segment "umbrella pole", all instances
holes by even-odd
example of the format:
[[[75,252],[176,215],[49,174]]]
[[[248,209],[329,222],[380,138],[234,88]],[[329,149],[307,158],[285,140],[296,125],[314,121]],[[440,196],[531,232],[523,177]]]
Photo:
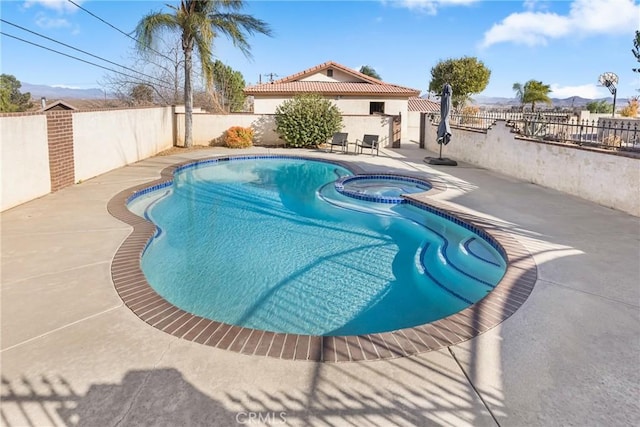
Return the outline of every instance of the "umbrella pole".
[[[439,145],[439,159],[442,159],[442,148],[443,144],[442,141]]]

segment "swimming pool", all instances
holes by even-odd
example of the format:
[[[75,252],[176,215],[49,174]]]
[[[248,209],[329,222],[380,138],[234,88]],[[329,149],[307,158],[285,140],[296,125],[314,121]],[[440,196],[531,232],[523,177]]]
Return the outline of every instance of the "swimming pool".
[[[333,336],[369,334],[407,328],[436,321],[466,308],[491,292],[504,274],[507,264],[498,244],[475,227],[439,214],[415,203],[398,204],[356,199],[336,190],[335,182],[348,180],[353,174],[347,168],[332,163],[295,158],[249,156],[196,162],[177,168],[173,180],[135,193],[127,199],[130,210],[158,226],[142,257],[142,270],[153,289],[170,303],[189,313],[229,324],[261,330],[297,334]],[[375,185],[384,187],[389,183],[379,176]],[[383,192],[382,197],[402,197],[394,192]]]

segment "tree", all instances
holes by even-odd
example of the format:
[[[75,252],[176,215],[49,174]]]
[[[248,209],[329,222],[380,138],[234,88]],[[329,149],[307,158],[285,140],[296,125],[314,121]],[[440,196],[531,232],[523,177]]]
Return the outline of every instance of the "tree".
[[[244,0],[181,0],[179,6],[170,6],[174,13],[152,12],[141,19],[137,26],[135,31],[139,49],[143,51],[150,48],[154,39],[166,30],[180,32],[184,59],[185,146],[189,148],[192,144],[193,101],[193,90],[192,86],[194,49],[199,59],[203,75],[208,87],[213,83],[213,64],[211,59],[214,40],[218,33],[226,35],[246,56],[250,57],[250,46],[247,40],[247,36],[256,33],[271,35],[271,30],[266,23],[250,15],[238,13],[244,6]]]
[[[486,87],[489,81],[491,71],[485,66],[483,62],[474,57],[465,57],[457,59],[449,59],[441,61],[431,69],[431,74],[432,78],[429,84],[429,91],[440,94],[445,83],[449,83],[453,88],[452,101],[453,107],[456,109],[462,108],[469,98],[471,94],[482,92]]]
[[[130,95],[133,100],[135,105],[142,105],[149,104],[153,102],[153,89],[149,86],[145,84],[139,84],[134,86],[132,90]]]
[[[636,30],[635,34],[635,38],[633,42],[634,46],[635,47],[631,50],[633,54],[637,61],[638,62],[640,63],[640,31]],[[640,68],[633,68],[632,70],[635,72],[640,73]]]
[[[135,104],[136,100],[130,96],[137,85],[143,84],[152,89],[154,103],[161,105],[174,105],[184,98],[180,88],[184,85],[182,52],[180,36],[176,35],[164,35],[154,41],[155,46],[153,50],[140,51],[136,49],[130,55],[131,63],[128,67],[135,72],[126,71],[122,73],[108,73],[101,82],[103,86],[108,88],[110,93],[114,94],[117,98],[130,104]]]
[[[219,60],[215,60],[213,67],[213,82],[214,90],[219,102],[225,111],[230,112],[237,112],[243,110],[246,96],[244,94],[243,90],[246,85],[243,77],[241,73],[224,64]]]
[[[374,78],[380,80],[382,80],[381,76],[378,74],[374,68],[369,66],[370,65],[364,65],[360,68],[359,72],[366,75]]]
[[[342,129],[342,114],[335,104],[317,94],[296,95],[293,99],[286,100],[276,108],[275,114],[276,130],[287,143],[294,147],[302,147],[321,144],[325,142],[336,132]]]
[[[637,117],[640,109],[640,105],[639,98],[637,97],[632,97],[632,98],[628,100],[628,105],[623,108],[620,112],[621,116],[626,117]]]
[[[532,113],[535,109],[535,102],[543,102],[551,104],[551,98],[547,95],[551,92],[550,85],[546,85],[541,82],[542,81],[530,80],[523,85],[519,83],[513,83],[513,89],[516,93],[516,96],[522,105],[522,109],[524,112],[524,106],[530,103]]]
[[[33,107],[33,103],[31,101],[31,94],[28,92],[23,94],[18,90],[22,87],[21,82],[16,79],[14,75],[2,74],[0,77],[0,112],[23,112]]]
[[[587,103],[586,106],[587,110],[591,113],[612,113],[613,109],[613,105],[606,102],[606,100],[598,100],[592,101]]]

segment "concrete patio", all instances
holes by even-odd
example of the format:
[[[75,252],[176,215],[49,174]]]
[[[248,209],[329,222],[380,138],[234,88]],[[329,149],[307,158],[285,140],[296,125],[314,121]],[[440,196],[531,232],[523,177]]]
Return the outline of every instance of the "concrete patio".
[[[379,157],[312,151],[257,148],[242,151],[302,154],[348,160],[369,171],[417,173],[446,182],[447,190],[432,197],[497,221],[531,252],[538,267],[538,281],[528,300],[514,315],[492,330],[459,345],[414,356],[374,362],[324,363],[289,361],[233,353],[173,337],[146,324],[122,304],[109,275],[111,259],[132,228],[109,215],[105,205],[119,191],[157,178],[164,167],[187,159],[239,153],[217,147],[177,155],[151,158],[113,171],[1,213],[2,253],[1,316],[2,426],[223,426],[246,425],[339,426],[491,425],[514,426],[619,426],[640,424],[640,219],[581,199],[465,164],[452,168],[425,165],[421,159],[429,153],[410,143],[403,148],[382,150]]]

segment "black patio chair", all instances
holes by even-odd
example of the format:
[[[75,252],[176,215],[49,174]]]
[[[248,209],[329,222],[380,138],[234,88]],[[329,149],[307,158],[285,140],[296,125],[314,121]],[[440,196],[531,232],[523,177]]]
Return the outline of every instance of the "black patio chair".
[[[375,135],[365,134],[362,140],[356,139],[356,153],[359,146],[361,154],[365,148],[372,150],[370,151],[372,156],[375,149],[376,155],[379,155],[379,136]]]
[[[344,133],[336,132],[338,133],[334,133],[332,139],[329,143],[330,147],[330,152],[332,152],[333,146],[338,146],[342,147],[342,151],[346,153],[347,147],[348,133]]]

